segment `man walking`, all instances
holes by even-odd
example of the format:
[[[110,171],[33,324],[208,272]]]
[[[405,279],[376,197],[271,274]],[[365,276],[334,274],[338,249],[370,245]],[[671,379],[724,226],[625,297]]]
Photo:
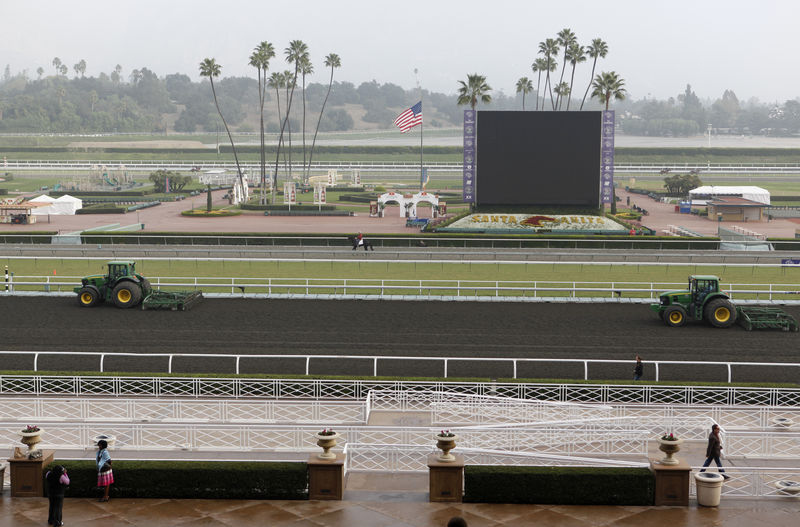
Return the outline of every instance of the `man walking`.
[[[726,471],[722,468],[720,460],[721,452],[722,448],[720,436],[720,429],[718,425],[714,424],[709,435],[705,461],[700,472],[705,472],[705,468],[708,467],[713,460],[725,479],[730,477],[723,473]]]
[[[634,372],[634,381],[639,381],[641,378],[643,374],[643,364],[640,356],[636,355],[636,362]]]

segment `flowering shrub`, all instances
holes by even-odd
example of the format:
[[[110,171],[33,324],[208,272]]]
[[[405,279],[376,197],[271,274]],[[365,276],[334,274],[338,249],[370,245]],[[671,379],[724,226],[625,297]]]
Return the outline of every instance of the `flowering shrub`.
[[[39,426],[33,425],[27,425],[23,430],[22,429],[23,433],[28,433],[39,432],[40,430]]]
[[[453,437],[456,435],[448,430],[443,430],[437,435],[440,437]]]
[[[672,433],[667,434],[665,432],[664,434],[661,438],[661,440],[668,441],[677,441],[678,439],[679,438]]]
[[[318,433],[320,434],[318,435],[327,436],[335,435],[336,433],[333,429],[327,428]]]

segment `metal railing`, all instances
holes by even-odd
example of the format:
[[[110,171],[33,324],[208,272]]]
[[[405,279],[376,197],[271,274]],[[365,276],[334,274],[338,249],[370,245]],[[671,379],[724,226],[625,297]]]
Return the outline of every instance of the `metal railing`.
[[[493,395],[517,399],[616,405],[693,405],[701,407],[732,406],[792,409],[800,406],[800,389],[792,388],[722,386],[687,386],[636,384],[620,385],[594,384],[437,381],[296,379],[231,377],[181,377],[46,375],[12,375],[0,374],[0,395],[97,397],[244,398],[258,398],[300,400],[365,400],[371,390],[396,390]]]
[[[589,371],[590,365],[618,364],[622,366],[630,364],[630,360],[608,359],[509,358],[457,357],[437,357],[361,355],[317,355],[299,354],[295,355],[275,354],[226,354],[154,353],[53,351],[0,351],[0,356],[28,356],[32,361],[29,370],[39,371],[38,359],[44,356],[67,357],[96,357],[98,361],[97,371],[104,372],[106,358],[116,358],[121,357],[146,359],[149,368],[153,369],[155,362],[149,359],[158,358],[167,359],[166,373],[172,373],[174,359],[194,359],[205,358],[226,359],[230,361],[230,373],[240,375],[242,361],[257,359],[278,359],[295,361],[301,364],[296,373],[304,375],[322,375],[326,373],[325,361],[346,359],[355,362],[363,361],[371,364],[373,376],[377,377],[383,375],[378,365],[382,362],[396,366],[398,362],[415,363],[425,362],[438,364],[442,372],[441,377],[447,378],[450,363],[465,363],[504,364],[510,366],[512,379],[518,378],[518,366],[528,364],[573,364],[583,369],[583,380],[592,380]],[[661,381],[661,368],[671,366],[697,366],[707,370],[712,366],[720,366],[726,373],[726,383],[734,382],[733,373],[735,367],[762,367],[784,372],[788,369],[800,371],[800,363],[708,361],[684,361],[650,360],[642,362],[652,366],[655,373],[655,381]],[[2,379],[6,376],[0,376],[0,393],[3,392]],[[317,370],[312,367],[315,361],[319,362]],[[169,381],[165,377],[158,380]]]
[[[436,280],[307,278],[179,277],[166,277],[154,276],[147,278],[155,288],[169,290],[188,288],[238,296],[249,295],[274,295],[349,297],[371,297],[384,298],[413,296],[428,299],[438,299],[494,297],[518,301],[556,298],[601,299],[608,301],[654,301],[662,291],[686,288],[686,282],[554,281],[543,280],[523,281]],[[800,303],[800,284],[728,284],[724,291],[732,298],[765,302]],[[0,289],[0,295],[30,291],[54,293],[72,293],[73,288],[80,285],[81,276],[12,276],[5,285],[9,290]],[[570,265],[610,265],[597,262],[575,262]],[[653,265],[645,263],[619,263],[613,265]],[[782,264],[761,264],[770,267],[780,267]],[[730,266],[754,264],[725,264]],[[690,264],[701,267],[706,264]],[[707,264],[716,267],[720,264]]]

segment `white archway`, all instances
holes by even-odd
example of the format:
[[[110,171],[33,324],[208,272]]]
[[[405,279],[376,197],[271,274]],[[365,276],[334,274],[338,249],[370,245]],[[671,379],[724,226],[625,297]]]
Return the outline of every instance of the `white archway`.
[[[403,194],[396,192],[388,192],[381,195],[378,199],[378,216],[383,218],[386,204],[394,202],[398,203],[400,207],[400,217],[417,217],[417,205],[421,202],[426,202],[431,204],[433,211],[433,217],[438,217],[438,212],[439,200],[438,196],[425,191],[421,191],[416,194]]]

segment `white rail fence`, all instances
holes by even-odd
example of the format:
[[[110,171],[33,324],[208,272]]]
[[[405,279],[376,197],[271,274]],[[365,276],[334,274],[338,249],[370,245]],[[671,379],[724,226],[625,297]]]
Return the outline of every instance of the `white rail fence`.
[[[461,393],[479,395],[493,395],[517,399],[580,403],[642,405],[693,405],[708,408],[708,412],[714,412],[713,406],[761,407],[766,412],[793,410],[800,406],[800,388],[782,388],[723,386],[682,386],[633,384],[627,385],[551,383],[521,383],[424,381],[299,379],[228,377],[181,377],[46,375],[0,375],[0,395],[95,397],[242,398],[260,398],[294,400],[365,400],[371,390],[435,391],[445,393]]]
[[[562,298],[587,298],[631,301],[635,299],[646,301],[656,300],[661,292],[686,288],[686,282],[638,282],[540,281],[407,280],[329,279],[310,278],[174,277],[156,277],[148,278],[156,289],[201,289],[205,292],[241,296],[279,295],[306,296],[328,295],[333,297],[374,296],[379,298],[416,296],[428,299],[449,298],[507,297],[521,299]],[[800,303],[800,284],[771,284],[728,284],[724,292],[739,300],[778,301],[782,303]],[[15,276],[0,288],[0,294],[11,294],[28,291],[56,293],[72,293],[72,289],[80,285],[82,277],[47,276]],[[608,262],[561,262],[556,265],[596,265],[609,266]],[[753,264],[707,264],[714,267],[753,266]],[[666,265],[662,263],[630,263],[620,262],[613,265]],[[781,264],[757,264],[766,267],[781,267]],[[703,266],[692,263],[683,266]],[[555,262],[539,262],[551,265]]]
[[[94,437],[101,434],[115,436],[117,449],[148,451],[174,450],[209,451],[253,451],[298,452],[315,450],[316,441],[315,434],[320,427],[243,424],[176,423],[166,424],[136,423],[79,423],[61,422],[51,428],[52,432],[43,437],[43,444],[48,448],[63,449],[86,449],[92,446]],[[625,430],[579,429],[564,427],[539,429],[501,428],[485,429],[453,429],[459,436],[459,444],[464,447],[517,451],[531,451],[567,455],[646,456],[649,433],[643,430]],[[409,427],[357,427],[341,426],[336,429],[344,443],[415,445],[428,448],[434,444],[435,428]],[[19,422],[0,422],[0,444],[10,448],[19,444]]]
[[[297,362],[296,370],[287,373],[309,375],[326,374],[325,361],[342,360],[363,361],[371,366],[373,376],[381,375],[380,366],[390,363],[395,366],[404,362],[415,365],[422,363],[433,363],[441,369],[441,376],[447,379],[450,363],[483,363],[504,364],[509,366],[511,378],[517,379],[519,366],[537,364],[560,364],[573,365],[583,370],[583,380],[591,380],[590,368],[605,365],[619,365],[623,367],[630,364],[630,360],[605,359],[498,358],[460,357],[373,356],[366,355],[336,355],[214,354],[168,353],[137,353],[58,351],[12,351],[0,350],[0,357],[20,357],[31,362],[15,368],[40,371],[39,359],[45,357],[56,357],[60,359],[93,357],[98,359],[97,371],[104,372],[106,359],[124,358],[145,360],[148,369],[156,369],[159,361],[152,360],[158,358],[165,359],[165,373],[173,373],[173,364],[176,360],[197,359],[224,359],[229,361],[230,373],[240,375],[242,363],[249,360],[268,359],[291,361]],[[720,367],[720,381],[734,383],[735,368],[760,367],[782,372],[796,370],[800,376],[800,363],[702,361],[656,361],[642,361],[653,368],[655,381],[662,380],[661,370],[677,366],[696,366],[708,370],[712,367]],[[58,385],[58,381],[49,381],[48,388],[63,392],[66,387]],[[0,376],[0,395],[4,391],[3,378],[10,382],[16,376]],[[161,384],[170,385],[170,379],[153,377]],[[193,389],[184,382],[179,384],[182,391]],[[202,387],[207,385],[206,379],[195,379]],[[140,393],[145,387],[131,387],[134,393]],[[127,376],[118,380],[131,386]],[[99,377],[96,383],[104,383]]]

